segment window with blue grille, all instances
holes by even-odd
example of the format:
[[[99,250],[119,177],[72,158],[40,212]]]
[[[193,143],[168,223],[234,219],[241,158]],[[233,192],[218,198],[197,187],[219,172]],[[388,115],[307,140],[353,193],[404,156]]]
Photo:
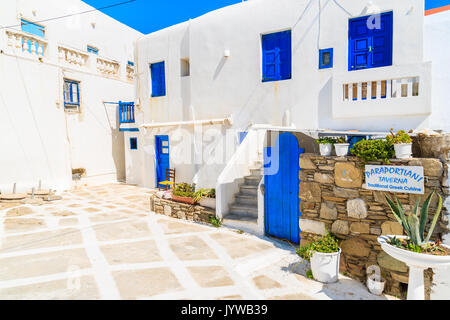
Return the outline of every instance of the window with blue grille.
[[[333,66],[333,48],[328,48],[330,49],[324,49],[319,51],[319,69],[323,69],[332,68]]]
[[[277,81],[291,79],[292,75],[292,53],[291,30],[286,31],[262,35],[262,82]]]
[[[152,97],[158,97],[165,96],[166,94],[165,73],[165,62],[163,61],[164,62],[154,63],[150,65],[151,74],[152,90]]]
[[[138,144],[137,139],[136,137],[132,137],[131,139],[130,137],[130,149],[133,150],[137,150],[138,148]]]
[[[28,21],[24,19],[21,19],[21,27],[22,31],[38,36],[44,38],[45,36],[45,27],[32,22]]]
[[[64,103],[65,109],[78,111],[80,107],[80,82],[72,80],[65,79],[64,82]]]
[[[99,49],[92,46],[89,46],[88,44],[87,48],[87,52],[97,54],[98,56],[99,50]]]

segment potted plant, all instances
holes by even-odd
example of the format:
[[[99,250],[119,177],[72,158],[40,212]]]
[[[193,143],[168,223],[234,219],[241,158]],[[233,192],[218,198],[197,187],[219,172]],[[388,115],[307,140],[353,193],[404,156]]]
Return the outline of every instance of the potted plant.
[[[216,209],[216,196],[215,189],[200,189],[194,193],[194,201],[204,207],[215,209]]]
[[[353,155],[357,157],[364,163],[375,161],[381,161],[386,164],[389,164],[394,155],[394,148],[393,144],[390,140],[380,139],[374,140],[364,140],[360,141],[354,145],[350,152]]]
[[[315,280],[324,283],[333,283],[338,281],[339,267],[341,250],[336,239],[331,233],[327,235],[319,238],[299,248],[297,252],[300,257],[311,263],[312,274]]]
[[[439,201],[438,206],[430,226],[427,236],[425,236],[425,228],[428,222],[428,209],[435,192],[433,191],[427,198],[423,204],[419,214],[419,200],[417,201],[412,213],[406,214],[400,201],[396,197],[396,203],[386,196],[386,200],[394,215],[398,222],[402,225],[407,236],[399,235],[382,236],[377,239],[385,252],[394,258],[407,264],[409,268],[408,300],[424,300],[425,296],[424,291],[424,270],[430,268],[436,268],[450,266],[450,247],[442,245],[439,241],[435,242],[430,241],[432,235],[440,215],[442,208],[442,197],[438,194]]]
[[[395,154],[397,159],[408,159],[412,157],[412,139],[409,134],[402,130],[398,131],[395,135],[392,128],[391,130],[391,134],[386,137],[387,140],[394,144]]]
[[[195,204],[194,197],[195,191],[195,187],[196,186],[185,183],[176,184],[172,192],[172,200],[183,203],[194,205]]]
[[[320,152],[321,156],[330,156],[332,151],[333,144],[335,143],[335,139],[330,137],[324,137],[316,140],[317,144],[318,143],[320,148]]]
[[[334,143],[336,154],[336,155],[340,157],[348,155],[350,143],[347,143],[347,139],[345,137],[341,137],[337,139],[335,145]]]

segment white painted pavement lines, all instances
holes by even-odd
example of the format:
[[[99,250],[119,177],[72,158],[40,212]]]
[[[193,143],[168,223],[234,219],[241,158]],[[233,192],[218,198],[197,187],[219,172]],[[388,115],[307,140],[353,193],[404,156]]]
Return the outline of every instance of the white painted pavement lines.
[[[244,300],[263,299],[262,295],[258,293],[258,291],[252,282],[246,277],[242,277],[236,270],[237,262],[231,258],[225,249],[212,238],[207,234],[202,234],[198,236],[205,241],[219,258],[224,265],[225,269],[229,272],[231,278],[234,282],[241,290],[241,294]]]
[[[152,232],[155,234],[155,242],[158,249],[161,257],[164,259],[182,287],[187,290],[198,289],[199,286],[190,274],[189,272],[180,260],[176,256],[171,249],[167,238],[159,225],[155,216],[149,216],[147,219],[150,230]]]
[[[82,234],[83,242],[85,246],[86,253],[92,265],[93,271],[97,284],[101,298],[109,300],[116,300],[120,299],[119,291],[113,278],[108,268],[109,266],[99,247],[94,229],[91,227],[87,227],[80,229]],[[82,225],[89,226],[90,222],[87,216],[80,216],[79,218]]]

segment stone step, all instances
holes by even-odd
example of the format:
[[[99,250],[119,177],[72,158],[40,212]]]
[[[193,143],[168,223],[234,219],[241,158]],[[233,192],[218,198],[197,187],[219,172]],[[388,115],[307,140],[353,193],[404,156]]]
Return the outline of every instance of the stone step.
[[[230,214],[240,216],[248,216],[257,217],[258,215],[258,210],[257,206],[248,204],[244,204],[234,203],[230,206]]]
[[[254,185],[258,186],[262,178],[262,175],[256,176],[251,175],[253,176],[248,176],[244,177],[245,185]]]
[[[261,176],[261,178],[264,172],[262,168],[258,167],[259,168],[251,168],[250,171],[252,176]]]
[[[247,204],[256,206],[258,202],[258,200],[257,195],[249,195],[238,193],[236,196],[236,203],[239,204]]]
[[[240,185],[240,194],[249,195],[257,195],[257,188],[259,188],[255,185],[248,185],[242,184],[244,185]]]

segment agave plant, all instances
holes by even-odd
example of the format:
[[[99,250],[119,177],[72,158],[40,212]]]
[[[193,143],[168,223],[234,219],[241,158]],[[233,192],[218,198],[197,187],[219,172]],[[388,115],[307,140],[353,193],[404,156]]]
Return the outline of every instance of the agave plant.
[[[420,211],[420,217],[419,214],[419,198],[417,201],[412,214],[407,216],[402,205],[396,196],[396,203],[387,196],[385,196],[388,204],[397,220],[403,227],[409,238],[410,242],[416,245],[421,246],[428,244],[435,228],[441,212],[443,203],[442,198],[438,193],[439,203],[427,236],[425,238],[425,230],[428,220],[428,211],[430,203],[435,193],[434,190],[426,199]]]

